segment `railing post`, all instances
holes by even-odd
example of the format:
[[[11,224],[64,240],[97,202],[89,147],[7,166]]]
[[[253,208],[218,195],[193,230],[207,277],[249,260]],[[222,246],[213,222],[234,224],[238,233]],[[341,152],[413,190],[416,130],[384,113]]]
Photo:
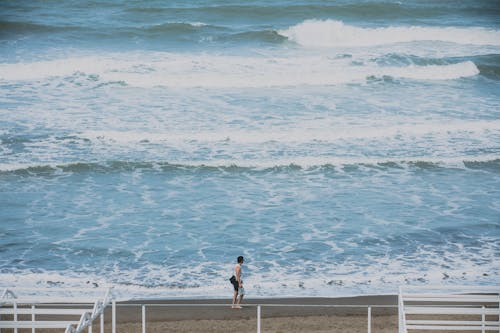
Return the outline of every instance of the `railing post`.
[[[371,306],[368,306],[368,321],[367,330],[368,328],[367,332],[370,333],[371,333]]]
[[[404,310],[403,289],[402,285],[399,287],[398,300],[398,317],[399,323],[398,332],[401,333],[407,333],[406,324],[406,320]]]
[[[401,286],[399,287],[398,296],[398,333],[401,333],[402,331],[402,322],[401,317],[402,315],[401,310],[402,312],[401,305]]]
[[[144,305],[142,305],[142,333],[146,333],[146,306]]]
[[[35,328],[34,324],[35,320],[35,305],[32,305],[32,323],[33,321],[32,333],[35,333]]]
[[[14,315],[13,317],[15,322],[19,321],[18,320],[17,309],[17,302],[15,302],[13,303],[14,311]],[[14,333],[18,333],[18,329],[16,326],[14,329]]]
[[[116,333],[116,302],[114,299],[112,302],[112,333]]]
[[[482,323],[481,328],[482,326],[481,332],[484,333],[485,333],[485,307],[483,304],[482,309]]]
[[[261,305],[257,305],[257,333],[261,333]]]

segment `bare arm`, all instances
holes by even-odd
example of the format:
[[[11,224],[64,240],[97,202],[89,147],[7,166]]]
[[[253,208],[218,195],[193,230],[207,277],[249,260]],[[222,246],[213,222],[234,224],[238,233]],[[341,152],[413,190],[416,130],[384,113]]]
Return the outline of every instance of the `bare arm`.
[[[238,264],[235,269],[236,278],[238,282],[239,286],[240,285],[242,284],[241,279],[241,268]]]

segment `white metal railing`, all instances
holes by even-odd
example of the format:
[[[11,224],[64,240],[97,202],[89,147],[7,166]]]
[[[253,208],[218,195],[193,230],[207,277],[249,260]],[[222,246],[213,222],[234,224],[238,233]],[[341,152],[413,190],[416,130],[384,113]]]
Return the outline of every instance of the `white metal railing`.
[[[92,333],[92,322],[100,316],[101,322],[101,333],[104,333],[104,311],[107,305],[111,302],[112,298],[111,288],[106,289],[103,298],[77,297],[68,296],[62,297],[59,296],[53,297],[47,295],[51,292],[61,292],[61,289],[57,290],[53,290],[49,289],[45,290],[29,288],[17,288],[13,290],[9,289],[4,289],[0,296],[0,315],[10,316],[12,320],[0,320],[0,333],[2,328],[11,328],[17,333],[18,329],[31,328],[33,333],[38,328],[58,328],[65,329],[65,333],[80,333],[88,327],[89,333]],[[97,290],[93,289],[63,289],[64,292],[95,293],[100,292],[102,296],[102,289]],[[58,320],[35,320],[38,315],[53,315],[63,317]],[[25,316],[31,314],[31,320],[19,320],[19,316]],[[79,315],[79,320],[74,317]]]
[[[262,333],[262,309],[266,307],[291,307],[314,308],[327,308],[350,309],[361,309],[365,308],[367,311],[367,332],[372,333],[372,308],[391,308],[396,309],[398,305],[336,305],[314,304],[283,304],[277,303],[275,304],[245,304],[241,306],[247,308],[256,308],[256,324],[258,333]],[[221,307],[228,308],[232,305],[218,303],[214,304],[202,303],[194,303],[190,304],[186,303],[118,303],[112,299],[112,312],[111,329],[112,333],[116,333],[117,327],[117,308],[124,307],[141,307],[141,333],[147,333],[147,309],[162,307],[166,308],[183,307]],[[91,321],[88,320],[93,316],[88,316],[88,313],[83,315],[79,322],[88,322],[90,326],[77,326],[73,331],[65,331],[73,333],[82,332],[85,327],[89,327],[91,333]],[[54,310],[45,308],[35,308],[35,314],[55,314]],[[43,304],[44,307],[52,307],[56,308],[62,306],[67,306],[68,303],[53,303],[49,304]],[[71,314],[78,313],[73,309],[65,309],[65,311],[60,311],[63,309],[55,309],[59,315],[65,313]],[[18,309],[18,314],[31,314],[30,310],[34,309],[34,304],[32,309]],[[104,312],[100,316],[101,321],[100,326],[101,333],[104,333]],[[74,303],[73,306],[83,306],[88,303]],[[77,325],[73,321],[71,325]],[[76,329],[80,329],[78,332]]]
[[[0,303],[3,300],[7,300],[9,299],[16,298],[16,295],[9,289],[5,288],[2,292],[0,298]]]
[[[92,312],[85,312],[81,317],[80,321],[76,327],[73,325],[69,325],[64,333],[79,333],[83,331],[87,327],[92,327],[92,322],[100,316],[103,321],[103,316],[104,310],[109,303],[111,299],[111,289],[107,289],[105,296],[102,300],[97,300],[94,305]],[[101,332],[105,331],[103,325],[101,325]]]
[[[105,296],[93,303],[93,308],[77,308],[69,309],[60,307],[75,306],[85,306],[91,303],[88,297],[73,296],[69,297],[46,297],[33,296],[17,297],[24,291],[31,291],[36,295],[40,294],[40,289],[16,288],[15,290],[5,289],[0,296],[0,314],[12,314],[14,320],[9,324],[0,321],[0,333],[2,328],[14,328],[14,333],[19,328],[31,328],[34,333],[36,328],[66,328],[65,333],[80,333],[86,328],[92,333],[92,322],[100,316],[100,332],[104,333],[104,310],[110,302],[112,306],[111,313],[111,333],[116,333],[117,307],[141,307],[141,333],[147,333],[147,309],[151,307],[229,307],[231,304],[203,304],[155,303],[151,302],[146,304],[118,303],[112,297],[110,289],[106,290]],[[263,307],[296,307],[309,308],[313,307],[334,308],[355,308],[367,310],[367,332],[371,333],[372,308],[397,308],[397,305],[336,305],[314,304],[245,304],[243,307],[256,309],[257,332],[261,333],[262,311]],[[81,314],[79,321],[36,321],[34,316],[43,314],[56,315],[70,315]],[[32,314],[32,321],[18,324],[18,315],[28,315]],[[71,289],[72,292],[89,292],[89,289]],[[31,305],[31,308],[19,308],[18,305]],[[11,308],[1,308],[6,304],[10,304]]]
[[[372,329],[371,325],[372,313],[372,308],[390,308],[397,309],[397,305],[349,305],[337,304],[333,305],[323,304],[245,304],[241,307],[250,308],[256,308],[256,319],[257,333],[261,333],[262,309],[266,307],[289,307],[312,308],[324,308],[355,309],[361,309],[365,308],[367,311],[367,332],[371,333]],[[141,333],[147,333],[147,308],[156,307],[154,308],[162,307],[166,308],[173,307],[179,308],[180,307],[230,307],[232,304],[224,304],[218,303],[214,304],[202,303],[195,303],[191,304],[187,303],[125,303],[121,304],[116,304],[117,307],[141,307]],[[115,322],[116,319],[112,320]]]
[[[404,286],[399,288],[398,305],[361,305],[295,304],[245,304],[244,307],[252,307],[256,309],[257,332],[261,333],[262,308],[267,307],[298,307],[307,308],[312,307],[335,308],[367,308],[367,332],[371,333],[372,308],[398,308],[398,319],[399,333],[407,333],[408,329],[446,330],[475,329],[484,332],[488,330],[494,330],[500,332],[500,286],[494,286],[482,287],[478,286]],[[107,289],[103,298],[93,302],[87,297],[43,297],[33,296],[19,297],[24,290],[31,290],[39,295],[40,289],[17,289],[4,289],[0,294],[0,314],[10,314],[14,320],[9,322],[0,320],[0,328],[13,328],[16,333],[18,328],[32,328],[32,333],[37,328],[55,327],[66,328],[66,333],[80,333],[87,327],[92,332],[92,322],[100,317],[100,330],[104,333],[104,311],[108,303],[112,304],[112,312],[111,327],[112,333],[116,333],[117,307],[141,307],[141,321],[142,333],[147,333],[147,309],[151,307],[228,307],[230,304],[170,303],[116,303],[111,294],[111,289]],[[473,314],[480,315],[482,320],[464,320],[408,319],[405,315],[427,315],[430,314],[456,315]],[[37,321],[35,316],[41,314],[81,314],[80,319],[75,321]],[[18,315],[28,315],[32,314],[32,320],[19,324]],[[93,308],[86,308],[68,309],[67,305],[80,306],[93,304]],[[70,291],[89,292],[89,289],[72,289]],[[487,320],[487,316],[496,316],[497,320]],[[18,305],[31,305],[31,308],[19,308]],[[58,305],[66,308],[53,309],[49,308]]]
[[[399,333],[403,333],[407,332],[406,325],[406,320],[404,311],[401,310],[404,309],[404,306],[402,294],[402,287],[399,287],[398,300],[398,331]]]
[[[500,333],[500,286],[405,286],[399,288],[398,303],[399,333],[406,333],[410,330],[463,330],[484,332],[489,331],[496,331]],[[472,316],[481,316],[475,320],[463,320],[463,315]],[[436,319],[435,315],[441,315],[443,319]],[[497,320],[486,320],[487,316]]]

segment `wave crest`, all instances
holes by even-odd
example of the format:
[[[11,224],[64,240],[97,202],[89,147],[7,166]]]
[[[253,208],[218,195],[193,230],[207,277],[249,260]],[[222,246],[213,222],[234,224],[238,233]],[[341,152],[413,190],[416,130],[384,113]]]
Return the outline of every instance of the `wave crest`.
[[[462,28],[448,27],[444,28],[434,27],[421,27],[417,26],[401,27],[363,28],[344,24],[342,21],[330,20],[308,20],[278,32],[292,41],[306,47],[365,47],[408,42],[423,41],[435,41],[446,42],[469,45],[489,45],[500,46],[500,32],[497,30],[491,30],[483,28]]]
[[[361,66],[353,63],[351,59],[333,59],[326,56],[304,56],[292,58],[277,58],[210,55],[188,55],[166,53],[156,55],[151,59],[134,59],[132,55],[126,59],[119,55],[74,58],[28,63],[0,64],[0,80],[13,81],[27,81],[44,79],[51,81],[63,78],[63,85],[72,81],[64,79],[84,75],[88,76],[87,84],[99,85],[111,82],[122,82],[126,85],[145,88],[158,86],[182,88],[204,87],[211,88],[252,88],[298,86],[303,85],[334,85],[348,83],[363,83],[370,78],[387,76],[395,78],[425,80],[447,80],[476,76],[480,72],[472,61],[438,65],[380,66],[373,62],[364,62]]]
[[[78,162],[63,164],[58,163],[46,164],[0,164],[0,175],[12,173],[23,176],[37,176],[64,173],[79,173],[94,172],[99,173],[122,172],[129,172],[139,170],[159,171],[164,172],[185,170],[224,171],[253,171],[272,170],[276,171],[297,170],[308,170],[318,168],[338,168],[361,167],[381,167],[390,169],[411,167],[420,169],[439,168],[457,168],[476,169],[497,171],[500,166],[500,160],[496,154],[486,154],[481,156],[463,156],[435,158],[437,157],[393,158],[384,157],[378,158],[363,157],[359,158],[329,157],[302,157],[267,160],[216,160],[194,161],[163,162],[131,161]]]

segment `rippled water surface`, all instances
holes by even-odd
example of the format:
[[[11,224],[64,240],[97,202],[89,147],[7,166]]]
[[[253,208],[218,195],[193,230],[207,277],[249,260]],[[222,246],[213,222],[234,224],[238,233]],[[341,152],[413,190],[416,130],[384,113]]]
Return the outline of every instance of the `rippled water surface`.
[[[79,286],[93,283],[114,285],[121,294],[179,297],[207,296],[222,297],[232,293],[228,278],[237,255],[246,256],[245,285],[249,296],[325,296],[395,292],[400,284],[444,283],[485,284],[498,283],[500,246],[500,13],[495,1],[436,2],[432,1],[190,1],[100,1],[1,2],[0,18],[0,286]]]

